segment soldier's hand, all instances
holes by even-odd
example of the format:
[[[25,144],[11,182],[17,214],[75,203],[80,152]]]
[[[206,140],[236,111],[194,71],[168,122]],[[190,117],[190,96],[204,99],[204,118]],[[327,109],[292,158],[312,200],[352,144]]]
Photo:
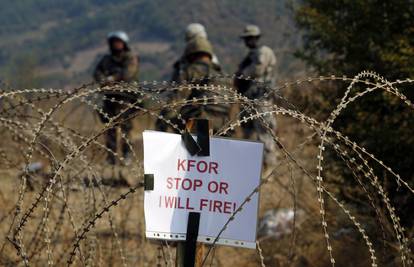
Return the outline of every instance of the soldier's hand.
[[[105,82],[109,82],[110,83],[115,81],[115,77],[112,75],[107,77],[106,76]]]
[[[101,86],[108,86],[113,85],[116,81],[115,76],[111,75],[106,77],[101,81]]]
[[[239,66],[239,70],[242,70],[252,64],[252,61],[250,57],[245,58],[242,62],[241,62]]]

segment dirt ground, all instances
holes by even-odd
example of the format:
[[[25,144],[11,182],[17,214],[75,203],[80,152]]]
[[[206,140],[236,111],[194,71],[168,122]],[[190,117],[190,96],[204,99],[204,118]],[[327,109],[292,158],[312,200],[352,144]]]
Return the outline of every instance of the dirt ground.
[[[105,151],[98,146],[104,143],[102,137],[94,139],[94,143],[84,153],[84,158],[80,157],[68,163],[51,188],[44,192],[44,186],[52,177],[50,164],[41,153],[47,153],[59,162],[63,162],[67,151],[72,146],[66,138],[70,134],[45,130],[39,138],[39,147],[49,147],[44,150],[34,151],[29,162],[41,162],[42,167],[28,174],[28,191],[23,195],[21,189],[25,159],[28,155],[27,149],[32,136],[25,129],[24,120],[18,120],[21,131],[12,132],[17,128],[3,129],[0,150],[3,160],[0,172],[0,237],[0,266],[23,266],[21,252],[27,258],[31,266],[46,266],[48,262],[54,266],[66,266],[68,260],[73,260],[73,266],[174,266],[175,256],[175,245],[151,241],[145,238],[145,223],[143,209],[143,188],[138,188],[134,193],[128,188],[138,185],[142,180],[142,132],[146,129],[153,129],[154,119],[146,114],[134,119],[134,129],[129,139],[137,156],[132,163],[121,165],[114,170],[105,165]],[[320,221],[320,211],[314,182],[298,166],[308,169],[313,177],[316,173],[318,140],[312,138],[312,132],[294,119],[278,115],[276,133],[284,147],[295,159],[296,165],[286,160],[286,155],[281,151],[276,151],[277,165],[263,171],[263,178],[273,170],[272,180],[261,186],[259,220],[270,210],[290,209],[296,211],[295,224],[291,230],[280,236],[259,236],[260,250],[216,246],[207,261],[208,266],[281,266],[331,266],[326,243]],[[336,266],[367,266],[371,264],[368,249],[356,230],[351,226],[344,213],[333,204],[328,201],[326,218],[332,239],[333,254],[337,262]],[[96,114],[90,109],[83,106],[69,105],[56,113],[54,118],[82,136],[91,136],[102,127]],[[120,175],[128,181],[129,186],[107,184],[108,179],[119,179]],[[84,140],[71,131],[70,135],[77,144]],[[43,106],[45,110],[53,104],[46,101]],[[96,216],[107,207],[111,207],[101,216]],[[20,204],[18,213],[16,213],[16,203]],[[13,235],[20,228],[19,235]]]

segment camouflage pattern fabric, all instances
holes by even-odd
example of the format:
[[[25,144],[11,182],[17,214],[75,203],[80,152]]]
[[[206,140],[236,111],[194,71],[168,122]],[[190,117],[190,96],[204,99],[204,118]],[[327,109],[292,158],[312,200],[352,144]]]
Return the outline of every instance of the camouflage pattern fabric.
[[[100,60],[95,69],[94,73],[94,77],[95,81],[102,83],[110,81],[119,82],[121,81],[128,82],[134,81],[138,79],[138,58],[129,51],[127,51],[118,56],[110,55],[106,55]]]
[[[210,120],[211,126],[213,130],[217,130],[224,125],[228,118],[229,110],[228,105],[222,104],[203,106],[199,104],[195,105],[190,104],[181,108],[180,113],[183,119],[187,120],[191,118],[202,118]],[[187,63],[184,68],[177,77],[176,81],[181,84],[197,84],[201,86],[205,85],[218,84],[221,82],[216,79],[209,78],[220,74],[214,67],[212,63],[201,61],[196,61],[191,64]],[[186,94],[182,93],[171,97],[182,100],[186,99],[189,100],[195,98],[212,97],[216,94],[212,92],[194,88],[186,91]],[[176,124],[181,128],[185,127],[172,111],[163,110],[161,114],[167,119],[169,119]],[[156,129],[165,131],[167,126],[163,122],[159,120],[156,125]]]
[[[173,72],[171,80],[174,81],[179,81],[181,78],[182,74],[187,68],[188,63],[185,54],[183,54],[180,58],[180,59],[175,62],[173,66]],[[217,56],[213,53],[212,52],[212,57],[211,64],[214,70],[218,73],[220,73],[222,69],[219,61]],[[185,50],[187,50],[189,46],[190,45],[195,42],[200,41],[196,39],[204,39],[205,42],[209,42],[207,38],[205,37],[199,36],[195,36],[192,38],[187,40]]]
[[[239,87],[240,91],[246,96],[252,99],[256,98],[263,94],[264,87],[273,87],[275,84],[275,74],[276,58],[273,52],[269,47],[265,46],[259,47],[261,48],[251,49],[248,54],[240,64],[236,75],[242,75],[245,77],[247,76],[260,82],[256,83],[247,81],[240,81],[241,85]]]
[[[109,55],[104,56],[97,65],[93,75],[96,82],[103,84],[114,82],[131,82],[137,80],[138,76],[138,58],[129,51],[126,51],[119,56]],[[122,105],[116,102],[112,102],[110,99],[115,99],[116,101],[120,101],[132,103],[136,101],[136,96],[125,93],[113,92],[108,91],[104,94],[107,99],[103,101],[102,106],[103,111],[110,117],[118,115],[121,111],[125,109],[127,105]],[[105,133],[106,145],[107,147],[117,153],[116,129],[112,128]],[[132,124],[131,120],[125,120],[120,126],[123,134],[128,135],[132,128]],[[126,143],[122,140],[121,147],[122,153],[124,157],[128,157],[129,149]],[[108,153],[107,158],[107,163],[114,165],[116,162],[114,155]],[[118,119],[120,120],[127,119],[132,112],[131,109]],[[109,120],[100,114],[100,118],[103,123],[108,123]]]
[[[202,118],[210,120],[212,129],[215,131],[222,127],[228,118],[229,110],[229,106],[225,104],[217,104],[213,105],[211,104],[206,106],[196,105],[189,105],[182,108],[180,112],[185,121],[191,118]],[[218,79],[211,79],[206,77],[213,77],[218,75],[212,63],[196,61],[188,66],[182,74],[180,78],[181,81],[193,81],[197,84],[204,85],[218,84],[219,83]],[[192,89],[187,99],[188,100],[195,98],[212,97],[216,94],[212,93],[214,92],[201,90]]]
[[[256,140],[264,143],[264,160],[265,166],[275,166],[276,162],[276,145],[271,135],[266,127],[266,124],[270,129],[275,130],[276,128],[276,120],[274,116],[268,116],[263,117],[263,121],[259,119],[251,120],[244,124],[242,124],[243,138],[245,139]],[[240,116],[240,118],[247,117],[251,114],[255,114],[256,112],[243,111]],[[265,112],[264,108],[260,107],[255,107],[258,112]]]
[[[261,97],[265,94],[267,88],[272,88],[275,84],[275,73],[276,58],[272,50],[266,46],[262,46],[259,48],[250,50],[248,54],[240,64],[237,75],[249,76],[251,79],[255,79],[256,81],[241,79],[235,79],[235,85],[239,92],[250,99],[257,99]],[[242,125],[243,137],[247,139],[262,141],[265,145],[265,165],[274,165],[276,160],[275,152],[276,150],[276,146],[273,139],[264,126],[262,121],[258,120],[254,120]],[[263,118],[265,124],[267,124],[272,130],[276,129],[276,120],[274,116],[267,116]],[[241,118],[249,116],[251,112],[247,110],[242,112],[240,116]],[[264,111],[262,107],[256,107],[259,113]]]

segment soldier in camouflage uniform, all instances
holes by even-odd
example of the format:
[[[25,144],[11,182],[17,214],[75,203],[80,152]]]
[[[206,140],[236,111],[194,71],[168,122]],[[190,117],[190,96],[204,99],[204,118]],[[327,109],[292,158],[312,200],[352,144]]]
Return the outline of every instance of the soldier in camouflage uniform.
[[[107,39],[110,50],[110,54],[105,55],[98,63],[93,74],[95,81],[102,85],[106,85],[117,82],[129,82],[136,81],[138,77],[138,57],[131,52],[128,43],[129,43],[129,39],[126,33],[121,31],[109,33]],[[103,101],[103,111],[111,117],[115,116],[125,109],[127,105],[122,105],[116,102],[111,102],[109,99],[113,98],[117,101],[122,101],[132,103],[136,101],[133,96],[115,91],[115,92],[104,93],[107,99]],[[117,129],[113,128],[106,131],[106,143],[107,147],[117,153],[116,130]],[[132,128],[131,120],[127,120],[121,124],[121,131],[127,136]],[[124,141],[122,144],[122,152],[124,157],[128,156],[129,150],[128,146]],[[115,164],[115,158],[112,154],[108,154],[107,161],[111,164]],[[103,123],[107,123],[108,119],[100,114],[100,117]],[[118,119],[122,120],[126,118],[129,114],[126,114]]]
[[[211,45],[206,38],[196,38],[187,45],[184,56],[187,63],[181,72],[176,81],[181,84],[190,83],[201,85],[209,85],[219,83],[218,79],[212,79],[210,78],[218,75],[219,73],[214,66],[212,60],[214,53]],[[179,112],[184,120],[188,121],[188,119],[195,118],[201,118],[210,120],[211,129],[216,131],[222,127],[226,121],[229,115],[229,109],[228,105],[222,104],[211,104],[205,106],[201,104],[196,104],[194,105],[187,105],[182,107]],[[214,92],[207,91],[200,89],[193,88],[193,89],[184,91],[179,95],[173,96],[176,98],[189,100],[195,98],[199,99],[205,97],[210,97],[214,96]],[[177,118],[172,117],[173,113],[168,114],[164,113],[164,116],[176,123],[182,128],[184,127]]]
[[[206,39],[198,38],[189,43],[185,51],[185,56],[188,63],[179,78],[179,82],[190,81],[195,81],[201,85],[211,85],[221,83],[217,77],[219,73],[216,68],[212,60],[214,55],[211,44]],[[210,125],[212,130],[216,131],[222,127],[227,120],[230,112],[229,105],[225,104],[210,104],[208,105],[191,105],[185,106],[181,109],[180,113],[185,120],[192,118],[201,118],[210,120]],[[197,90],[193,88],[187,98],[187,100],[195,98],[199,99],[205,97],[210,98],[215,95],[212,91]]]
[[[221,74],[221,67],[216,55],[214,53],[211,44],[207,38],[207,34],[203,25],[196,23],[188,24],[185,34],[186,47],[184,53],[178,61],[173,66],[173,70],[172,81],[179,83],[195,80],[199,84],[207,84],[213,82],[210,78],[209,80],[203,78],[210,76],[217,76]],[[183,108],[184,116],[188,115],[185,119],[191,118],[188,116],[207,118],[204,108],[199,107],[190,111],[190,107]],[[181,122],[172,110],[163,109],[160,114],[167,120],[171,120],[173,124],[176,124],[182,127]],[[178,92],[164,92],[163,97],[168,100],[182,100],[187,99],[190,95],[183,95]],[[168,125],[162,120],[157,120],[156,125],[156,130],[165,131],[168,129]],[[196,92],[194,91],[191,97],[196,97]],[[204,50],[202,51],[195,51],[197,50]]]
[[[249,52],[240,64],[236,73],[236,76],[250,77],[249,80],[242,79],[235,79],[235,86],[239,92],[250,99],[257,99],[264,96],[267,88],[273,88],[275,84],[275,74],[276,58],[272,50],[266,46],[259,46],[259,40],[261,36],[260,29],[254,25],[247,25],[240,37],[244,40],[245,45],[249,48]],[[271,136],[267,133],[265,128],[260,120],[254,120],[242,125],[243,137],[247,139],[257,139],[265,144],[265,163],[268,165],[273,165],[276,158],[274,154],[275,150],[275,144]],[[276,122],[273,116],[262,117],[273,131],[276,127]],[[247,111],[243,111],[240,117],[249,116],[251,112]],[[257,108],[259,112],[265,111],[258,107]],[[250,79],[254,79],[255,81],[250,80]]]
[[[206,32],[205,28],[202,24],[196,23],[192,23],[187,26],[185,33],[185,37],[186,47],[192,42],[196,39],[201,38],[208,40],[207,32]],[[182,55],[180,59],[175,62],[173,66],[173,70],[172,81],[177,81],[179,78],[180,74],[186,67],[187,62],[185,54],[183,55]],[[221,68],[220,63],[216,55],[213,52],[212,59],[212,63],[215,70],[219,72],[221,71]]]

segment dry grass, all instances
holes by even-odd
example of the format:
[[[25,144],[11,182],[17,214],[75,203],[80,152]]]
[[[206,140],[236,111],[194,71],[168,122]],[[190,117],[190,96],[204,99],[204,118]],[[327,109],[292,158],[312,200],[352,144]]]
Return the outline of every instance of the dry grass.
[[[142,163],[142,130],[154,127],[154,122],[161,108],[167,106],[177,111],[186,102],[165,103],[156,89],[164,87],[175,91],[176,85],[148,84],[139,86],[121,84],[109,88],[123,92],[129,90],[145,103],[136,103],[139,111],[134,114],[134,131],[128,139],[137,155],[131,165],[121,159],[115,176],[104,162],[106,151],[101,134],[103,129],[115,127],[115,120],[105,124],[100,123],[96,114],[103,111],[90,100],[92,95],[109,89],[91,85],[72,92],[31,90],[2,94],[0,119],[2,139],[0,143],[1,171],[0,206],[0,231],[1,241],[0,264],[6,266],[26,265],[39,266],[65,266],[70,259],[73,266],[172,266],[175,250],[172,244],[167,245],[149,241],[144,236],[145,223],[143,218]],[[267,105],[265,101],[254,103],[235,94],[232,88],[217,88],[213,86],[203,88],[215,92],[217,101],[232,105],[248,107],[264,113],[259,116],[245,119],[261,120],[262,116],[277,116],[277,129],[268,129],[268,133],[281,148],[273,153],[278,157],[277,166],[269,166],[265,172],[261,188],[260,217],[269,209],[284,208],[293,208],[298,211],[294,231],[279,238],[264,238],[260,240],[265,266],[333,266],[332,261],[336,262],[335,266],[355,266],[404,264],[410,267],[412,255],[407,238],[413,235],[410,229],[403,231],[395,217],[387,215],[397,203],[377,204],[376,208],[382,211],[383,217],[361,216],[358,207],[351,207],[337,199],[323,178],[333,174],[321,172],[320,168],[325,164],[319,155],[323,154],[324,147],[338,144],[338,151],[351,150],[365,158],[370,157],[356,144],[348,143],[324,124],[313,120],[284,101],[276,101],[277,105]],[[260,266],[258,251],[217,246],[206,261],[214,266]],[[121,174],[129,181],[130,187],[117,187],[104,185],[106,180],[116,178]],[[229,119],[231,125],[220,133],[236,135],[230,128],[244,122],[234,114]],[[381,184],[375,181],[375,177],[368,175],[363,184],[380,191]],[[25,171],[25,164],[42,161],[43,167],[35,172]],[[380,87],[398,97],[402,96],[395,87]],[[282,87],[282,92],[287,98],[294,97],[296,92]],[[362,160],[357,160],[357,165],[351,165],[350,169],[366,168]],[[378,234],[385,231],[389,236],[383,245]],[[378,203],[384,201],[382,194],[372,196]],[[377,84],[363,80],[367,87]],[[384,229],[375,223],[379,220],[383,222]],[[318,78],[310,82],[323,82]],[[178,87],[187,90],[189,86]],[[342,78],[332,77],[334,81]]]

